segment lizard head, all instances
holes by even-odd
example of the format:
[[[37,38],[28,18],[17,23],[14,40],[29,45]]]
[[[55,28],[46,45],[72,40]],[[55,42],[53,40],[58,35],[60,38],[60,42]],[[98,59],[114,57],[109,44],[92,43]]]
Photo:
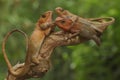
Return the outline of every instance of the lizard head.
[[[70,12],[67,10],[62,9],[64,8],[59,7],[58,6],[55,10],[57,14],[61,17],[63,17],[67,16]]]
[[[72,24],[73,23],[71,19],[67,18],[57,17],[55,21],[55,24],[61,29],[68,32],[70,31],[71,27],[70,27]]]
[[[57,14],[61,17],[63,17],[65,14],[66,16],[66,14],[65,10],[60,7],[57,7],[55,10]]]
[[[45,27],[45,30],[47,26],[48,28],[48,23],[51,23],[52,22],[52,18],[53,12],[52,11],[48,11],[46,12],[43,14],[42,14],[37,23],[37,28],[38,26],[41,30],[41,28],[44,29]]]
[[[70,18],[73,22],[75,20],[77,16],[73,14],[67,10],[62,9],[64,8],[59,7],[58,6],[55,10],[58,15],[58,16],[66,18]]]

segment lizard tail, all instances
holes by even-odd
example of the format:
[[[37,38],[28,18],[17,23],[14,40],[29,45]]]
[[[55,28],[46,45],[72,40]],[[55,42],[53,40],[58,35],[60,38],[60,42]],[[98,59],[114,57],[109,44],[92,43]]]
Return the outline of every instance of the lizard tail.
[[[105,18],[94,18],[90,19],[90,20],[95,27],[96,25],[96,30],[100,32],[100,33],[104,33],[102,32],[110,25],[114,23],[115,19],[112,17],[107,17]]]
[[[17,72],[14,70],[7,56],[5,49],[6,42],[9,36],[14,32],[19,32],[23,34],[26,39],[27,44],[26,49],[28,48],[28,36],[22,31],[18,29],[15,29],[13,30],[9,32],[8,32],[4,39],[2,43],[2,51],[5,61],[7,65],[8,69],[12,75],[16,76],[20,75],[20,73],[22,74],[24,75],[27,71],[25,72],[24,70],[20,70],[22,71],[19,73]],[[24,71],[24,72],[23,73],[23,71]]]

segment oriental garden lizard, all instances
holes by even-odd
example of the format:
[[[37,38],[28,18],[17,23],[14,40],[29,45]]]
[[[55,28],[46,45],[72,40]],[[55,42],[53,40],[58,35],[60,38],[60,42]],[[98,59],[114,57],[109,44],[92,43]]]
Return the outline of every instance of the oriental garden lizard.
[[[40,18],[37,23],[35,28],[28,41],[27,55],[26,56],[25,63],[20,70],[15,71],[9,61],[6,54],[5,49],[5,43],[10,34],[10,33],[7,35],[6,35],[2,45],[2,50],[4,55],[5,55],[4,57],[8,67],[9,72],[14,76],[19,77],[21,77],[25,75],[30,69],[31,63],[35,63],[36,64],[40,62],[36,59],[37,55],[38,53],[39,55],[39,50],[41,49],[43,42],[47,35],[49,35],[52,30],[54,24],[52,22],[52,13],[53,15],[52,11],[48,11],[44,13]],[[12,30],[11,33],[13,32]],[[27,37],[26,39],[28,39]],[[25,33],[24,34],[25,36]]]
[[[112,24],[115,20],[113,17],[97,18],[83,18],[72,13],[67,10],[62,9],[61,7],[57,7],[55,10],[59,17],[63,17],[66,18],[64,17],[69,18],[73,21],[77,20],[75,19],[78,18],[78,22],[79,22],[93,28],[100,33],[104,33],[103,32],[107,27],[108,26]]]
[[[100,45],[101,41],[100,43],[100,38],[99,38],[107,26],[113,23],[114,22],[114,18],[110,17],[106,18],[93,18],[87,19],[83,18],[71,13],[67,10],[63,10],[61,7],[57,7],[55,10],[58,15],[60,16],[58,17],[57,17],[55,22],[57,26],[65,31],[73,33],[75,33],[75,35],[79,34],[81,36],[88,39],[92,39],[98,44],[96,45]],[[106,20],[109,22],[104,21]]]

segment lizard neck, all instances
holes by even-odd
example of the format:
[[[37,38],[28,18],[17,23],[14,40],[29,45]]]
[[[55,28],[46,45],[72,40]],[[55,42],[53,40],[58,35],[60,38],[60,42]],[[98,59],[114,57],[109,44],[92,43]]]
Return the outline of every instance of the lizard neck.
[[[38,29],[35,29],[32,34],[30,38],[30,43],[31,43],[35,46],[33,47],[38,47],[40,42],[45,36],[44,32]]]

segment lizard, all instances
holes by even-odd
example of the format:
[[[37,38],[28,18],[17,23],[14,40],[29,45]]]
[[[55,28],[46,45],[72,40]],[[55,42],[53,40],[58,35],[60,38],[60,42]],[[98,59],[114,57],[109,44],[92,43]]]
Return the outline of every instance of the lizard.
[[[76,15],[72,13],[67,10],[62,9],[61,7],[57,7],[55,10],[57,14],[61,17],[65,17],[69,18],[73,21],[75,21],[78,16],[78,22],[85,24],[90,27],[92,27],[101,34],[102,32],[103,34],[103,32],[106,28],[108,26],[112,24],[115,20],[113,17],[99,18],[88,18],[86,19]]]
[[[86,25],[76,21],[79,19],[77,18],[74,23],[71,19],[67,18],[65,18],[57,17],[55,21],[55,24],[65,32],[69,32],[75,34],[71,37],[77,36],[75,35],[78,35],[87,39],[91,39],[95,41],[98,46],[99,46],[101,42],[99,37],[97,36],[97,32],[91,27],[89,27]]]
[[[52,11],[48,11],[42,15],[38,21],[35,29],[32,34],[30,40],[31,40],[31,44],[32,42],[36,50],[32,50],[35,51],[37,50],[37,54],[35,54],[32,58],[33,60],[32,61],[36,63],[38,63],[40,62],[36,60],[40,49],[41,49],[41,47],[44,42],[43,41],[45,40],[46,36],[47,36],[53,31],[54,23],[52,21],[52,16],[53,12]]]
[[[10,73],[14,76],[19,77],[24,76],[29,70],[31,65],[31,61],[32,62],[36,63],[34,64],[39,63],[37,59],[35,59],[37,54],[39,54],[39,50],[41,49],[42,45],[43,42],[47,35],[49,35],[53,27],[52,18],[53,11],[52,13],[52,11],[48,11],[44,13],[40,18],[36,24],[36,26],[33,32],[28,40],[28,44],[27,53],[24,65],[23,66],[23,67],[16,72],[12,67],[12,66],[9,61],[7,57],[8,56],[4,56],[5,60],[7,63],[8,69]],[[2,47],[3,55],[6,55],[5,48],[5,43],[8,37],[9,37],[9,33],[7,36],[6,34],[4,41],[3,39]]]

